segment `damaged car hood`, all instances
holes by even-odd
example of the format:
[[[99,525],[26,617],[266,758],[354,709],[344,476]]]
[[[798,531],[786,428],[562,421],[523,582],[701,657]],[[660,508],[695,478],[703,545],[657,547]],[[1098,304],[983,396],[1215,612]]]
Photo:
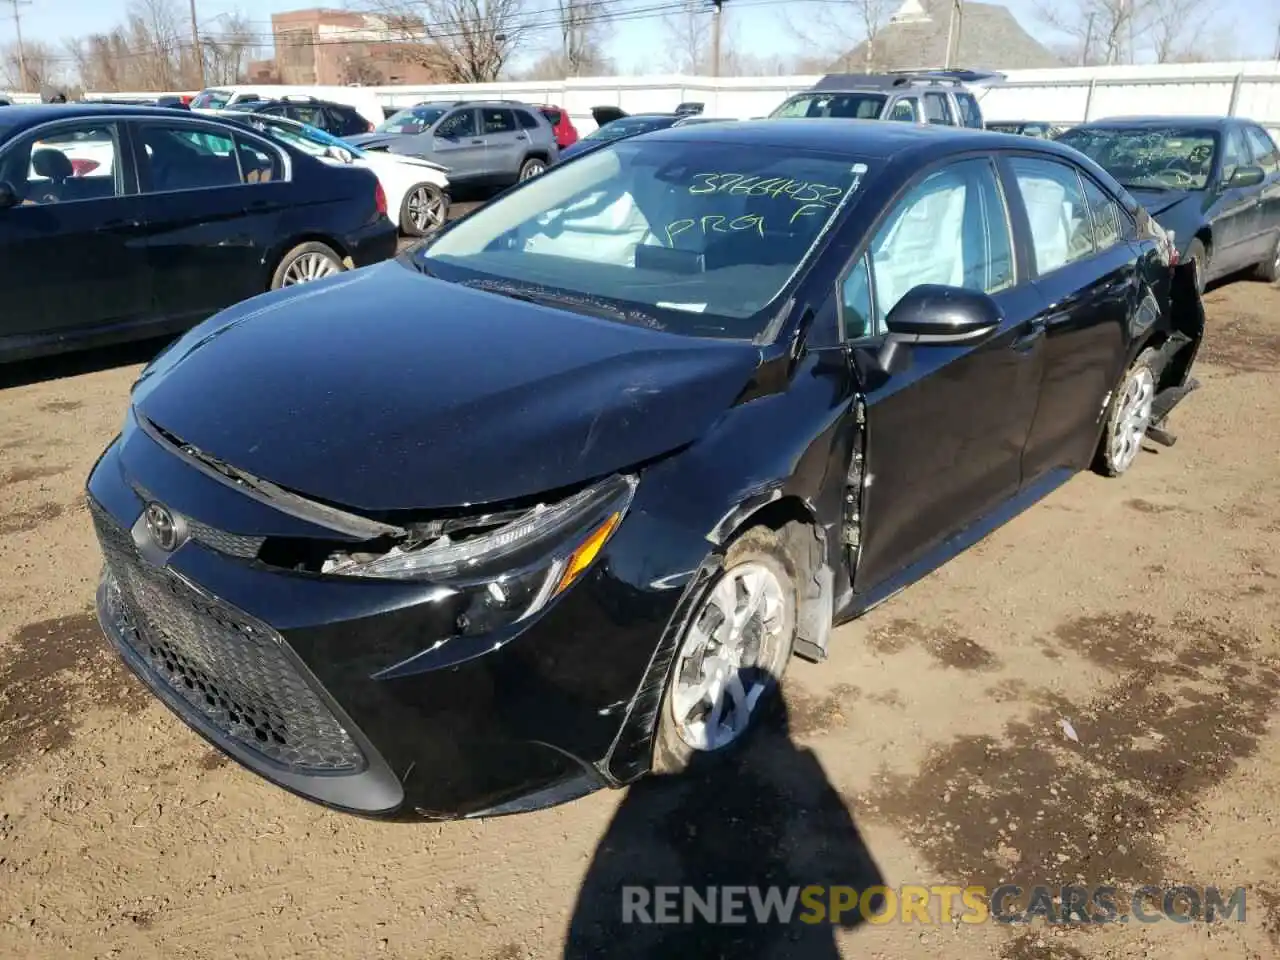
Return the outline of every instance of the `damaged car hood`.
[[[509,501],[567,487],[638,464],[696,440],[736,401],[760,362],[760,349],[747,342],[686,337],[610,320],[598,319],[432,279],[400,261],[391,262],[266,295],[229,309],[187,333],[145,370],[132,395],[136,413],[180,442],[256,477],[312,498],[370,513]]]

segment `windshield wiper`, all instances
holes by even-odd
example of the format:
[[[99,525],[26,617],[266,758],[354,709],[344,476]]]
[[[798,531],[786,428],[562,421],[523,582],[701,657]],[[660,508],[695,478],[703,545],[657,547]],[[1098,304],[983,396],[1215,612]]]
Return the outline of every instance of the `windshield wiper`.
[[[628,310],[591,297],[582,297],[555,293],[536,288],[529,288],[499,281],[483,280],[462,281],[463,286],[484,290],[514,299],[545,306],[558,307],[605,319],[615,320],[662,329],[662,324],[657,318],[642,311]]]

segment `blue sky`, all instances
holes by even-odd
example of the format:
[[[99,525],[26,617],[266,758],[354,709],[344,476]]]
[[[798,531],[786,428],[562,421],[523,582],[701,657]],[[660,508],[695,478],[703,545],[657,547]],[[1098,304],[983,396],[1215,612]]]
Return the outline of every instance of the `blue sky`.
[[[786,25],[788,20],[801,23],[821,12],[828,17],[836,5],[830,1],[810,4],[801,0],[740,0],[740,6],[729,0],[725,4],[727,26],[742,51],[760,55],[797,53],[799,43]],[[22,8],[24,37],[58,43],[69,34],[108,30],[123,17],[126,0],[35,0]],[[1217,19],[1239,53],[1246,58],[1266,59],[1274,56],[1280,7],[1275,0],[1215,0],[1221,15]],[[630,73],[661,72],[667,63],[662,21],[651,16],[615,24],[609,46],[612,57]],[[250,10],[255,31],[269,37],[271,13],[323,4],[292,0],[197,0],[199,20],[206,23],[223,13]],[[1006,4],[1026,27],[1043,42],[1052,42],[1056,37],[1036,16],[1034,0],[1007,0]],[[555,8],[554,0],[526,0],[526,16],[543,22],[552,18],[545,12]],[[639,7],[654,9],[656,0],[614,0],[615,10]],[[0,19],[0,44],[13,40],[13,21]],[[186,11],[186,3],[178,0],[180,10]],[[8,13],[7,2],[0,12]]]

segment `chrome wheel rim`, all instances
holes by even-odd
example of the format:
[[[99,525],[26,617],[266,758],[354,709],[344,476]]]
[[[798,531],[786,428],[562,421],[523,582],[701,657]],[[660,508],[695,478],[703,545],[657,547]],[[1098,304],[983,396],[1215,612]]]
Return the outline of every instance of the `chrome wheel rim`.
[[[424,233],[439,228],[444,222],[445,216],[443,195],[427,186],[421,186],[414,189],[408,199],[408,209],[411,222],[417,230]]]
[[[283,286],[294,285],[309,282],[338,273],[341,269],[340,264],[325,254],[310,252],[301,255],[294,260],[286,270],[283,280]]]
[[[677,659],[671,710],[679,738],[692,750],[706,752],[720,750],[737,741],[745,731],[762,696],[775,684],[786,654],[787,595],[777,575],[763,563],[744,563],[725,572],[702,604],[688,630]]]
[[[1140,367],[1126,382],[1117,417],[1117,425],[1112,440],[1112,460],[1117,470],[1122,471],[1128,468],[1136,457],[1150,422],[1155,391],[1152,373],[1147,367]]]
[[[1273,279],[1280,280],[1280,238],[1278,238],[1275,249],[1272,267],[1272,273]]]
[[[520,177],[521,180],[525,180],[530,179],[544,172],[545,166],[539,161],[533,160],[528,162],[522,170]]]

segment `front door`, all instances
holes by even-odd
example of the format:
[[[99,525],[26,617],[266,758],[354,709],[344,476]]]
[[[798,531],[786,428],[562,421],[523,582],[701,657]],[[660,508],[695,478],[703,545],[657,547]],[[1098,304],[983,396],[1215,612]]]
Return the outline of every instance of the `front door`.
[[[155,282],[155,309],[157,316],[177,325],[195,323],[224,307],[266,290],[262,261],[264,246],[274,238],[276,221],[290,185],[280,179],[283,168],[274,150],[247,135],[233,134],[226,129],[183,120],[131,122],[144,200],[148,256]]]
[[[1007,179],[1028,226],[1032,263],[1045,305],[1040,321],[1045,331],[1045,375],[1023,457],[1023,483],[1028,486],[1053,469],[1087,467],[1097,441],[1104,404],[1119,375],[1128,339],[1128,324],[1139,294],[1139,250],[1123,237],[1127,216],[1099,185],[1068,163],[1030,157],[1010,158]]]
[[[1250,156],[1242,130],[1233,126],[1227,128],[1222,137],[1216,178],[1211,181],[1209,189],[1215,193],[1209,216],[1213,226],[1213,251],[1210,262],[1209,277],[1219,277],[1252,264],[1251,251],[1258,211],[1257,203],[1258,187],[1241,188],[1227,186],[1237,168],[1249,165]]]
[[[1000,326],[982,342],[964,345],[914,345],[909,365],[878,382],[865,383],[868,483],[863,506],[861,551],[855,576],[854,591],[864,594],[1018,492],[1021,455],[1033,417],[1043,369],[1043,338],[1030,322],[1043,306],[1037,289],[1016,276],[1011,223],[991,160],[983,158],[960,161],[926,175],[892,211],[844,282],[842,295],[846,336],[866,335],[866,349],[876,350],[884,331],[884,320],[898,300],[917,284],[938,284],[984,291],[991,295],[1004,315]]]
[[[481,133],[476,108],[464,107],[455,110],[440,120],[433,132],[432,159],[448,168],[450,182],[473,182],[486,176],[488,169],[486,154],[486,142]]]
[[[151,282],[140,224],[141,209],[132,172],[126,160],[120,127],[114,122],[78,120],[47,127],[12,142],[0,157],[0,178],[13,188],[18,204],[0,212],[0,272],[5,276],[4,289],[12,292],[0,314],[0,337],[38,340],[85,334],[90,327],[123,327],[146,322],[150,316]]]

